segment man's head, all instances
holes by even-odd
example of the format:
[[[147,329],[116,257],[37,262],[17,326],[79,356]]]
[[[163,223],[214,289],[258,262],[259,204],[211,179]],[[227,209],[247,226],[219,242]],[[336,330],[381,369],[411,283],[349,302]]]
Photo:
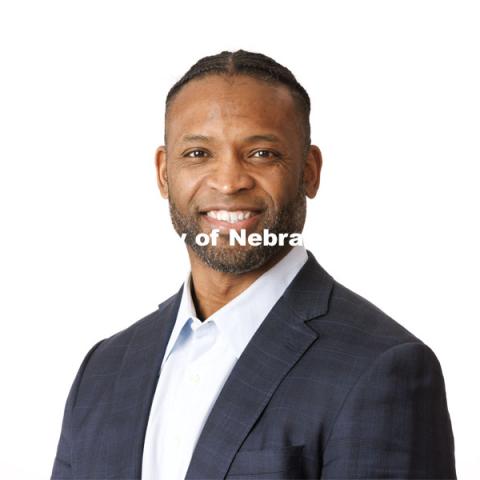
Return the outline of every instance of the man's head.
[[[192,80],[215,74],[231,77],[243,75],[270,83],[272,85],[284,85],[289,89],[298,110],[303,130],[305,150],[310,146],[310,123],[309,119],[310,109],[310,99],[308,94],[289,69],[281,65],[271,58],[262,54],[239,50],[235,52],[224,51],[219,54],[204,57],[196,62],[170,89],[166,98],[165,121],[165,145],[167,141],[167,121],[170,104],[183,86]]]
[[[279,252],[283,247],[228,245],[229,229],[245,229],[247,233],[269,231],[275,233],[301,233],[304,224],[306,211],[306,195],[312,198],[318,189],[321,164],[321,156],[317,147],[310,145],[309,102],[308,94],[298,83],[291,72],[266,56],[241,50],[234,53],[226,52],[199,60],[172,88],[167,96],[165,122],[165,146],[158,148],[156,160],[159,186],[163,196],[169,199],[172,222],[178,234],[187,233],[186,244],[198,257],[215,270],[233,273],[242,273],[259,268]],[[217,246],[199,246],[194,240],[198,233],[210,233],[213,228],[221,230]]]

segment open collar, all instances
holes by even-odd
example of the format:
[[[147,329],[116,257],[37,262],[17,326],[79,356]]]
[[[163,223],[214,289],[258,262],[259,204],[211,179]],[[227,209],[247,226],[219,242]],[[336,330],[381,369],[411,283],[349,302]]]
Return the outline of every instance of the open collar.
[[[269,312],[277,302],[297,274],[308,260],[308,254],[303,246],[296,246],[291,249],[286,256],[258,278],[244,291],[203,322],[214,322],[224,339],[230,347],[237,359],[239,358],[252,337]],[[167,360],[184,328],[189,319],[198,319],[191,294],[191,285],[192,279],[191,272],[189,272],[184,283],[180,305],[174,327],[168,343],[162,365]]]

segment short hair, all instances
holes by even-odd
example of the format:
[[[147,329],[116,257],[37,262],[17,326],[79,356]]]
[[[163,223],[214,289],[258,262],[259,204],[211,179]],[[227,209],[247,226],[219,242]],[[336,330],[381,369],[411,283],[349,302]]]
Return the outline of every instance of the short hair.
[[[189,81],[211,75],[245,75],[274,84],[281,84],[288,88],[301,113],[305,136],[305,151],[311,144],[310,131],[310,99],[308,93],[300,84],[290,70],[264,54],[251,52],[243,50],[238,50],[234,52],[224,51],[218,54],[204,57],[197,61],[171,88],[166,96],[165,119],[168,111],[169,104],[178,93]]]

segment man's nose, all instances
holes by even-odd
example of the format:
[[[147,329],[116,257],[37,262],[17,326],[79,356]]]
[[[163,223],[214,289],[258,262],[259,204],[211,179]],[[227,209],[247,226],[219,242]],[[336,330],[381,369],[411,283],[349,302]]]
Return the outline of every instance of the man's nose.
[[[208,186],[213,189],[225,194],[232,194],[242,190],[248,190],[254,187],[255,183],[254,178],[252,177],[242,159],[233,153],[229,153],[218,158],[208,178]]]

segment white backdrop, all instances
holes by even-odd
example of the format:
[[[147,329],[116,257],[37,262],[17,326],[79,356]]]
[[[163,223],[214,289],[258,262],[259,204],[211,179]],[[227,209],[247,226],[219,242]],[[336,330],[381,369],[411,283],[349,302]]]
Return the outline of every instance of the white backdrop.
[[[323,151],[324,165],[319,196],[309,203],[305,244],[337,280],[370,300],[431,346],[442,364],[456,443],[458,478],[473,479],[480,470],[478,449],[479,409],[478,338],[479,330],[479,136],[480,128],[479,17],[475,1],[251,1],[123,1],[3,0],[0,7],[0,203],[1,219],[0,280],[1,476],[10,480],[48,478],[53,462],[66,395],[83,356],[95,342],[122,329],[152,311],[179,288],[188,267],[187,254],[171,228],[166,202],[160,198],[155,181],[154,151],[163,140],[163,102],[169,87],[201,56],[239,48],[266,53],[291,69],[312,97],[312,139]]]

